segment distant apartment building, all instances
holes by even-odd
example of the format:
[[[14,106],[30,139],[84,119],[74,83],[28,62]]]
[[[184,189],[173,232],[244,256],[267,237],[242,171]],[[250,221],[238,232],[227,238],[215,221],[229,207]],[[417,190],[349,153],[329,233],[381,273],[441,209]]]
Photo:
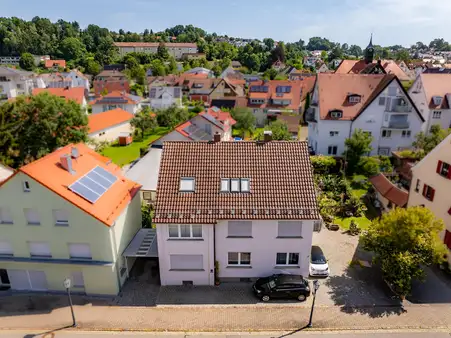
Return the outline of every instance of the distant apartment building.
[[[145,42],[116,42],[115,45],[118,49],[120,55],[123,56],[128,53],[135,52],[141,52],[146,53],[153,54],[157,53],[158,47],[161,43]],[[197,44],[193,43],[166,43],[164,44],[168,51],[170,55],[177,59],[182,59],[184,54],[193,54],[198,53]]]
[[[0,56],[0,65],[11,65],[18,66],[20,63],[21,56]],[[40,62],[46,60],[51,58],[48,56],[43,56],[33,55],[35,65],[39,65]]]
[[[45,84],[43,80],[35,75],[34,73],[6,67],[0,67],[0,100],[4,100],[16,97],[20,95],[31,95],[33,88],[44,88]]]

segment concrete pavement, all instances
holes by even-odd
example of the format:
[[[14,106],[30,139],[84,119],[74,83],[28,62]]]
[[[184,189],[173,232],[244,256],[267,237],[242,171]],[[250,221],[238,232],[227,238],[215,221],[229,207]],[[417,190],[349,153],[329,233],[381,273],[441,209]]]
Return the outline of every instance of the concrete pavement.
[[[175,338],[246,338],[295,338],[299,337],[322,338],[449,338],[451,333],[444,331],[438,331],[434,332],[428,331],[404,331],[400,332],[388,331],[379,331],[375,332],[363,331],[315,332],[309,332],[305,331],[297,332],[270,332],[261,334],[247,333],[230,333],[226,334],[206,333],[192,333],[188,334],[178,333],[153,333],[131,332],[109,332],[87,331],[64,331],[42,332],[18,331],[0,331],[0,338],[82,338],[86,337],[93,338],[105,338],[109,337],[126,338],[156,338],[160,337]]]

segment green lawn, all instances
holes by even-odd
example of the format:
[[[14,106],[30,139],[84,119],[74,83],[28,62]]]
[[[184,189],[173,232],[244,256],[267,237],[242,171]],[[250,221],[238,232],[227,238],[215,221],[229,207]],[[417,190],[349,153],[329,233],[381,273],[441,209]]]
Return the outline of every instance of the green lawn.
[[[356,217],[340,218],[338,217],[334,218],[334,223],[338,224],[341,228],[345,230],[349,230],[349,226],[351,221],[354,220],[360,228],[364,230],[368,228],[371,223],[371,221],[365,216],[361,216],[363,217]]]
[[[140,148],[147,146],[153,141],[158,138],[165,134],[170,130],[166,127],[157,127],[155,132],[144,137],[143,141],[139,142],[133,142],[127,146],[118,146],[117,142],[108,147],[103,150],[102,155],[103,155],[111,159],[113,162],[121,167],[132,162],[137,159],[140,155]]]

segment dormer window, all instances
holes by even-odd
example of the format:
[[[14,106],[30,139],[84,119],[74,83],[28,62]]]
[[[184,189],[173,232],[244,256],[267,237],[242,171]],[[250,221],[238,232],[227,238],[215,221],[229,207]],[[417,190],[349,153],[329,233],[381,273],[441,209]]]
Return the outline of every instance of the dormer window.
[[[191,177],[182,177],[180,180],[180,184],[179,191],[182,192],[194,192],[195,186],[195,178]]]
[[[360,103],[361,99],[361,96],[359,95],[348,95],[348,102],[351,103]]]
[[[342,118],[343,116],[343,112],[339,110],[335,110],[330,112],[330,116],[333,118]]]
[[[438,106],[442,104],[442,99],[444,99],[440,96],[434,96],[432,97],[434,105]]]
[[[238,192],[246,193],[250,192],[250,179],[248,178],[231,178],[233,179],[226,178],[222,178],[221,181],[221,189],[220,191],[224,193],[230,192],[235,193],[240,193]]]

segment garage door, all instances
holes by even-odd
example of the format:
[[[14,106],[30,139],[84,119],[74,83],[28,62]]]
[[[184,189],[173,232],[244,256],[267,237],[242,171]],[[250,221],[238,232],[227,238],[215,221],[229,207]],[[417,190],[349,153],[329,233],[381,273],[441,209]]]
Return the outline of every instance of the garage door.
[[[30,270],[7,270],[11,285],[11,289],[16,290],[25,290],[42,291],[46,291],[48,288],[47,282],[46,275],[44,271]]]

